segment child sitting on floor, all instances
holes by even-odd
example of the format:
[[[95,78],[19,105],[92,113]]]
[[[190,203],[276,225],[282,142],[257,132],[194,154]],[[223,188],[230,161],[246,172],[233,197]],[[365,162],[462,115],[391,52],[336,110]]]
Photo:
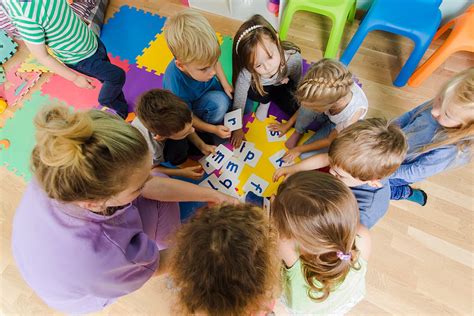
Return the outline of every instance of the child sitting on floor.
[[[153,156],[153,166],[154,170],[170,176],[179,176],[194,179],[200,179],[204,173],[201,166],[196,166],[181,168],[169,168],[162,165],[163,162],[168,162],[175,166],[182,164],[187,160],[189,153],[207,155],[213,152],[215,147],[211,145],[207,145],[198,135],[195,131],[192,125],[193,119],[192,113],[184,101],[169,91],[160,89],[155,89],[147,92],[142,95],[139,100],[136,108],[137,116],[132,123],[144,136],[148,144]]]
[[[400,126],[407,137],[409,147],[407,157],[400,167],[390,177],[391,199],[396,200],[406,199],[417,203],[423,206],[427,201],[427,195],[423,190],[411,188],[410,184],[419,181],[443,171],[469,163],[472,157],[472,148],[474,137],[474,68],[470,68],[456,75],[443,86],[435,98],[400,116],[395,122]]]
[[[302,75],[302,60],[299,47],[290,42],[280,41],[276,32],[269,22],[259,15],[255,15],[242,24],[234,37],[234,42],[232,54],[233,68],[233,83],[235,88],[233,109],[242,109],[244,113],[250,112],[254,100],[260,103],[255,116],[260,120],[267,118],[270,101],[274,101],[285,113],[292,117],[293,122],[296,118],[295,113],[298,108],[298,104],[293,96],[297,85]],[[231,142],[234,147],[239,147],[244,137],[243,130],[239,129],[233,132]]]
[[[79,88],[94,89],[89,78],[79,75],[70,69],[75,70],[83,74],[96,78],[103,83],[98,100],[101,105],[113,108],[122,118],[126,118],[128,113],[128,106],[122,90],[125,83],[125,72],[119,67],[110,63],[105,46],[102,42],[73,11],[67,2],[63,0],[30,0],[26,1],[10,0],[5,0],[4,3],[11,18],[30,52],[37,58],[39,62],[55,73],[74,83]],[[48,52],[47,46],[53,51],[55,58]]]
[[[327,154],[319,154],[306,159],[294,165],[277,169],[272,180],[276,181],[282,176],[305,170],[317,169],[330,166],[330,172],[349,186],[356,197],[360,212],[360,222],[369,229],[384,216],[388,209],[390,198],[390,188],[387,177],[397,170],[405,157],[408,146],[404,134],[397,125],[389,124],[386,120],[373,118],[356,122],[339,133],[330,146]]]
[[[196,11],[190,9],[186,9],[167,19],[164,28],[164,33],[168,46],[174,57],[166,69],[163,80],[163,88],[171,91],[186,102],[194,114],[193,125],[197,130],[215,135],[222,139],[231,137],[230,129],[222,125],[223,119],[230,106],[233,88],[226,79],[221,65],[218,60],[221,52],[216,34],[206,19]]]
[[[352,73],[340,62],[332,59],[322,59],[310,68],[300,83],[295,94],[301,105],[296,121],[295,131],[285,144],[289,150],[284,158],[286,162],[292,161],[301,155],[303,159],[319,153],[327,152],[329,146],[339,132],[353,123],[365,117],[368,107],[368,101],[362,89],[354,82]],[[317,133],[302,145],[295,146],[313,120],[317,121],[318,127]],[[291,127],[293,122],[287,122],[283,129],[284,133]]]
[[[304,171],[292,175],[279,186],[277,194],[271,204],[271,218],[279,234],[279,252],[284,264],[284,298],[293,315],[303,313],[317,315],[343,315],[365,297],[365,278],[367,270],[367,262],[370,252],[370,237],[368,229],[359,224],[359,215],[357,203],[349,188],[341,181],[331,175],[322,172]]]

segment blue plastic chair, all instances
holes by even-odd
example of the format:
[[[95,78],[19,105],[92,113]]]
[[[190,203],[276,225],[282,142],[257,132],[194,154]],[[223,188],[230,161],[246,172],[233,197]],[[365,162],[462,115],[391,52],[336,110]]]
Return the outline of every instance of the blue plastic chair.
[[[349,64],[368,33],[374,30],[380,30],[398,34],[409,38],[413,41],[415,45],[411,54],[395,80],[394,85],[399,87],[404,86],[414,71],[431,42],[439,26],[441,19],[441,13],[439,9],[442,0],[375,0],[360,25],[340,59],[345,65]]]

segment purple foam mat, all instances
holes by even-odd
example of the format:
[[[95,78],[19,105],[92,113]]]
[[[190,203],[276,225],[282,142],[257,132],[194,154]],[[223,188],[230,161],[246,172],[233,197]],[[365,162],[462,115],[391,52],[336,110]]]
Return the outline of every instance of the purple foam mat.
[[[153,73],[147,71],[143,69],[137,68],[136,64],[131,64],[129,70],[127,74],[126,82],[123,89],[125,96],[127,102],[129,106],[129,111],[134,111],[138,97],[145,92],[151,89],[162,88],[163,84],[163,75],[158,76]]]

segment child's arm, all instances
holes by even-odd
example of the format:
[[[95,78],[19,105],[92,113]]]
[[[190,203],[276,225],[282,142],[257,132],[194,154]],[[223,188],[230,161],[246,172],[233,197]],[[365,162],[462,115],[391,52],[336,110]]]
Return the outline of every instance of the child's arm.
[[[276,182],[279,178],[283,176],[285,177],[300,171],[319,169],[325,167],[329,165],[329,158],[327,153],[323,153],[325,154],[320,154],[313,156],[301,161],[300,163],[295,164],[291,166],[280,168],[276,170],[273,176],[273,181]]]
[[[391,178],[398,179],[402,179],[409,183],[414,183],[425,179],[441,172],[449,168],[458,155],[458,150],[454,145],[453,147],[441,148],[435,149],[419,156],[410,162],[404,163],[389,177]],[[463,160],[460,164],[469,162],[468,154],[464,162]]]
[[[160,166],[156,166],[151,170],[154,171],[159,172],[171,177],[174,176],[187,178],[191,179],[198,180],[202,178],[204,174],[204,171],[201,166],[193,166],[182,168],[169,168],[164,166],[158,165]]]
[[[270,124],[269,127],[270,130],[275,131],[279,131],[281,137],[286,134],[291,127],[293,127],[296,121],[298,116],[299,110],[295,112],[287,122],[283,123],[278,122]]]
[[[156,176],[149,180],[146,184],[142,191],[142,196],[146,198],[151,199],[168,202],[185,202],[189,201],[202,202],[206,202],[214,204],[228,203],[233,204],[237,204],[239,200],[209,188],[203,187],[180,180],[158,177]]]
[[[42,64],[53,72],[59,75],[72,82],[77,86],[81,88],[93,89],[94,87],[89,79],[83,76],[79,75],[50,55],[47,50],[45,44],[35,44],[25,41],[26,46],[30,51],[38,60]]]
[[[232,110],[242,109],[242,115],[244,115],[246,102],[247,102],[247,98],[251,80],[251,75],[248,71],[244,69],[239,74],[235,83],[235,89],[234,94],[233,105]],[[236,148],[240,146],[244,138],[244,133],[242,129],[232,131],[231,143],[234,148]]]
[[[192,133],[193,134],[188,135],[188,139],[205,155],[210,155],[208,154],[214,153],[216,146],[206,144],[197,134],[196,132]]]
[[[284,162],[289,162],[293,161],[303,153],[318,150],[324,148],[329,147],[332,142],[337,136],[338,132],[335,130],[331,131],[331,132],[327,138],[320,139],[308,144],[304,144],[299,146],[297,146],[292,149],[288,150],[288,151],[283,158]]]
[[[198,117],[197,116],[193,116],[193,126],[198,130],[214,134],[218,136],[223,139],[231,137],[231,133],[228,127],[226,127],[223,125],[216,125],[210,124],[202,120]]]
[[[330,145],[338,135],[338,131],[337,126],[327,137],[308,144],[304,144],[293,148],[288,151],[284,158],[284,162],[290,162],[297,158],[301,153],[315,151],[324,148],[331,146]],[[351,118],[346,122],[344,124],[345,127],[349,126],[361,119],[365,112],[365,109],[360,109],[355,112]]]
[[[233,98],[232,94],[233,92],[233,88],[227,80],[221,64],[219,61],[216,64],[216,75],[224,90],[224,91],[229,97],[231,99]]]
[[[404,113],[398,117],[393,120],[393,122],[403,129],[405,127],[414,120],[415,116],[417,116],[417,114],[421,113],[423,108],[427,106],[427,104],[432,101],[430,100],[420,105],[409,111]]]

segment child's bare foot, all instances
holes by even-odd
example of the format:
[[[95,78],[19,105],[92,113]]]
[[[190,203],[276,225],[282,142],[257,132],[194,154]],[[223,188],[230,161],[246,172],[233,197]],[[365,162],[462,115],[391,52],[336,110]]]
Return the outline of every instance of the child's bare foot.
[[[303,135],[297,132],[296,130],[289,138],[285,143],[285,146],[289,149],[290,149],[294,148],[302,136]]]

